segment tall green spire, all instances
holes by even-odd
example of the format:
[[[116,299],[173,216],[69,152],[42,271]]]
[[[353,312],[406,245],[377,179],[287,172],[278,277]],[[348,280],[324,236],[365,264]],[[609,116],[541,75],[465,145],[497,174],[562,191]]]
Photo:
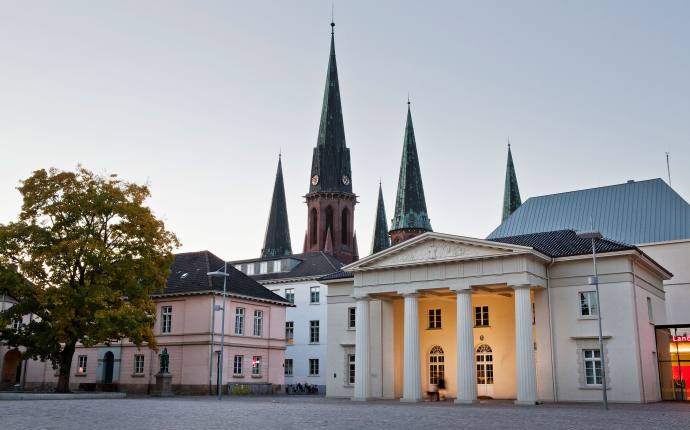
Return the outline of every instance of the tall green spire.
[[[432,230],[427,211],[422,181],[410,108],[410,104],[408,100],[407,119],[397,193],[395,209],[392,220],[391,233],[397,230],[413,230],[419,233]],[[398,243],[397,239],[392,235],[393,243]]]
[[[521,204],[521,199],[519,191],[517,179],[510,146],[508,142],[508,151],[506,173],[505,180],[504,197],[502,217],[502,221],[505,221],[514,211],[518,209]]]
[[[372,254],[381,251],[390,247],[390,239],[388,233],[388,228],[384,201],[382,191],[381,183],[379,183],[379,190],[375,224],[372,245]]]
[[[292,254],[285,194],[283,177],[281,156],[279,156],[278,164],[270,211],[263,248],[261,254],[261,258],[278,257]]]
[[[337,192],[352,193],[350,158],[349,150],[346,146],[341,101],[334,43],[334,23],[331,23],[331,37],[329,61],[317,142],[313,152],[312,166],[310,180],[310,193],[319,192]]]

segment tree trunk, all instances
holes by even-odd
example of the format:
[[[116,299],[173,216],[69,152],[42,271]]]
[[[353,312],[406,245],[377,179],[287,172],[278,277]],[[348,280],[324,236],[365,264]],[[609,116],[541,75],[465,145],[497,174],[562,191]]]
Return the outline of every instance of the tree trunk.
[[[59,374],[58,383],[57,387],[56,392],[63,393],[70,393],[69,386],[71,365],[73,357],[75,350],[75,344],[66,345],[60,355],[59,364]]]

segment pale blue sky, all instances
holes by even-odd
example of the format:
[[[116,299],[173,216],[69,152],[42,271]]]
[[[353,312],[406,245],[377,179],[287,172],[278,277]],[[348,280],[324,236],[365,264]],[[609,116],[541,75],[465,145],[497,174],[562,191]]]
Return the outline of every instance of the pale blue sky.
[[[522,197],[666,176],[665,151],[670,151],[673,187],[685,198],[690,199],[690,1],[543,1],[499,2],[339,1],[335,4],[337,55],[347,141],[352,156],[353,188],[360,197],[354,218],[362,257],[369,253],[379,177],[383,183],[388,217],[392,215],[403,138],[407,92],[411,93],[413,116],[431,225],[437,231],[484,238],[500,221],[507,137],[511,138]],[[14,219],[20,208],[17,182],[36,169],[53,166],[70,170],[79,163],[98,172],[119,174],[126,179],[150,184],[153,196],[149,203],[183,242],[183,250],[208,249],[227,259],[250,258],[260,253],[270,203],[278,151],[282,151],[293,250],[300,253],[306,225],[306,207],[301,197],[307,192],[312,149],[316,141],[328,53],[331,1],[0,1],[0,223]]]

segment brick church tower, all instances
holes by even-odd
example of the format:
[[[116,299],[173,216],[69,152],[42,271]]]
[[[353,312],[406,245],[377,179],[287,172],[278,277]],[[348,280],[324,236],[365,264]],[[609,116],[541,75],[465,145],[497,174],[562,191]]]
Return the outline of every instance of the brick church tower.
[[[308,223],[303,252],[324,252],[332,255],[343,263],[349,263],[358,259],[356,236],[354,232],[354,211],[357,196],[352,192],[352,183],[349,150],[346,146],[334,44],[334,23],[330,23],[332,28],[329,61],[317,143],[313,153],[309,190],[305,197],[308,208]]]

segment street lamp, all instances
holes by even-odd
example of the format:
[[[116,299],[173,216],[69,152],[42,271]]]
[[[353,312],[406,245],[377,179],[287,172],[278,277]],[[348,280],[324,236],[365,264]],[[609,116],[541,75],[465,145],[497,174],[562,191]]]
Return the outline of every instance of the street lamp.
[[[603,343],[602,327],[601,306],[597,268],[596,261],[596,240],[603,238],[602,234],[598,231],[593,230],[576,233],[579,238],[591,240],[593,264],[593,269],[594,275],[588,278],[589,285],[594,285],[596,293],[598,312],[598,338],[601,364],[602,386],[602,395],[604,408],[608,410],[606,374],[606,364]]]
[[[223,392],[222,385],[223,379],[222,379],[224,360],[224,346],[225,324],[226,293],[227,280],[230,275],[227,272],[227,262],[224,262],[224,267],[222,272],[220,271],[208,272],[207,275],[211,277],[223,277],[223,300],[221,310],[222,310],[221,327],[221,345],[219,353],[218,380],[219,389],[218,392],[218,400],[221,400]],[[214,305],[213,320],[215,322],[215,312],[217,309]],[[213,333],[216,328],[212,328]],[[213,349],[213,340],[212,342],[212,351]]]

